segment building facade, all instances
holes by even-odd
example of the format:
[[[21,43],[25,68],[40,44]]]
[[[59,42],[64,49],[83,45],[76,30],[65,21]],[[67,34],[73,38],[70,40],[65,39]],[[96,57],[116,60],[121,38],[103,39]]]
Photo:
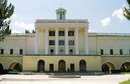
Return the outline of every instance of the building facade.
[[[57,19],[37,19],[35,23],[35,29],[36,33],[34,34],[12,34],[9,36],[5,38],[4,42],[0,42],[0,70],[7,69],[11,69],[11,70],[15,69],[19,71],[37,71],[41,72],[48,71],[52,72],[53,71],[64,72],[68,70],[68,69],[73,72],[76,71],[102,71],[121,70],[126,71],[130,70],[130,34],[124,33],[126,34],[118,33],[88,33],[89,25],[89,23],[87,19],[66,19],[66,10],[62,8],[60,8],[56,10]]]

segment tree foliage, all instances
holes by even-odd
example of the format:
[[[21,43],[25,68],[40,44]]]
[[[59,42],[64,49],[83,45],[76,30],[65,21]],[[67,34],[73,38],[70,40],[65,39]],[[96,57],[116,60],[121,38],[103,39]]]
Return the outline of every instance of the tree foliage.
[[[25,33],[30,33],[29,30],[25,30]]]
[[[11,30],[10,27],[9,29],[11,20],[8,19],[12,16],[12,15],[14,12],[14,6],[10,3],[8,6],[7,1],[8,0],[0,0],[0,42],[4,40],[5,36],[7,36],[11,34]]]
[[[123,9],[123,13],[124,17],[126,17],[129,21],[130,19],[130,0],[126,0],[129,6],[129,8],[124,7]]]

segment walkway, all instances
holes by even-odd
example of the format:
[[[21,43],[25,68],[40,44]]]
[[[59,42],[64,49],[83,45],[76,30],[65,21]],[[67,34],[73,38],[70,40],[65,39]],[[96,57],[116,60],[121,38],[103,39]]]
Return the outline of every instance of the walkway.
[[[81,76],[81,78],[48,78],[48,75],[2,75],[1,77],[0,75],[0,79],[4,78],[8,80],[4,80],[0,81],[0,84],[117,84],[122,81],[127,80],[130,78],[130,75],[111,75],[95,76]],[[15,80],[12,80],[13,79]]]

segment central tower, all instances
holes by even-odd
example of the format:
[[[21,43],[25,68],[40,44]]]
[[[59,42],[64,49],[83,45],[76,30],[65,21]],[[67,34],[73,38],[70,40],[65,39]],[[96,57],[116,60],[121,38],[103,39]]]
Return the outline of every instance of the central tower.
[[[58,21],[59,20],[65,20],[66,18],[66,10],[63,8],[58,8],[56,11]]]

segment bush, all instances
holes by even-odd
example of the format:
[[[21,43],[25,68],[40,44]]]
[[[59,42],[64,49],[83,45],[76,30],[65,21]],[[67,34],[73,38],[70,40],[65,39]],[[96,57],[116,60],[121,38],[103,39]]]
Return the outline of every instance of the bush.
[[[118,84],[130,84],[130,80],[128,80],[126,81],[121,82]]]

